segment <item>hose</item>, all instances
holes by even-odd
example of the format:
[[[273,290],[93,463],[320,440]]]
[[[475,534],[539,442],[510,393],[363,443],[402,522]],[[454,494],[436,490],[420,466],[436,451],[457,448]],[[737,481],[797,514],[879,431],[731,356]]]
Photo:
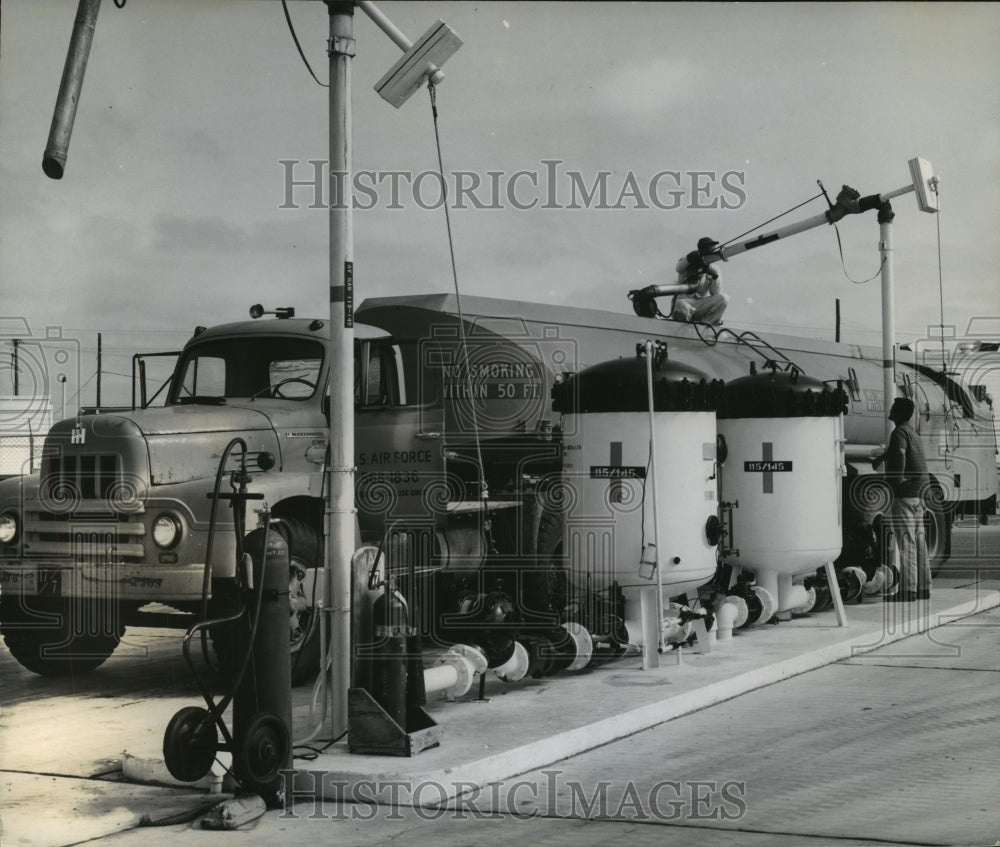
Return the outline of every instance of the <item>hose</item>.
[[[208,598],[210,589],[212,552],[213,551],[218,501],[219,503],[222,478],[227,463],[234,447],[239,445],[242,449],[243,463],[245,468],[245,459],[247,451],[247,445],[244,439],[237,437],[230,441],[224,450],[217,469],[213,491],[211,496],[212,502],[210,513],[202,586],[200,613],[199,617],[201,621],[205,621],[208,614]],[[201,630],[201,643],[203,656],[211,668],[212,666],[207,642],[208,628]],[[239,537],[237,543],[239,549],[243,541]]]

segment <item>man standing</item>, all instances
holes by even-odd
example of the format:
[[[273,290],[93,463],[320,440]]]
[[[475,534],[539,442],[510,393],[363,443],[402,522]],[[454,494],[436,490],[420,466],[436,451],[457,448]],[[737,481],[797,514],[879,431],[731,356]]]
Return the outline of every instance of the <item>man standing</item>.
[[[884,461],[887,480],[893,492],[890,521],[899,556],[900,579],[898,592],[891,599],[901,602],[911,602],[918,599],[929,599],[931,582],[930,566],[927,553],[923,517],[922,497],[929,481],[927,466],[920,440],[910,423],[914,410],[914,402],[905,398],[895,398],[888,418],[895,423],[886,452],[872,463],[875,468]]]
[[[678,274],[677,283],[693,286],[693,290],[688,293],[676,296],[670,316],[673,320],[702,322],[712,325],[721,325],[721,317],[728,304],[728,296],[722,292],[720,274],[706,259],[718,249],[718,242],[706,236],[698,241],[698,249],[687,254],[678,261],[676,268]]]

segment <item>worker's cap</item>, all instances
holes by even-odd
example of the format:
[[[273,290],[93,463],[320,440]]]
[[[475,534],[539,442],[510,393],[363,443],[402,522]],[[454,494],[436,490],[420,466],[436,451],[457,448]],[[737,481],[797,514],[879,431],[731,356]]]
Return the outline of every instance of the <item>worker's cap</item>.
[[[703,255],[711,253],[715,251],[719,244],[720,243],[711,238],[707,237],[702,237],[697,243],[698,252]]]
[[[893,403],[890,412],[890,418],[899,417],[905,421],[912,417],[915,407],[913,402],[907,398],[896,398]]]

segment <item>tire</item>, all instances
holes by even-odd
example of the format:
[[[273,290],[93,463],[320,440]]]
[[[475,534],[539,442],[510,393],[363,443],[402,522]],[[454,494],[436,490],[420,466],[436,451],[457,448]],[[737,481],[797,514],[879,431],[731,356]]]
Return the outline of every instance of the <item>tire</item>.
[[[308,570],[322,567],[322,542],[318,533],[308,524],[296,518],[283,518],[272,526],[283,535],[289,547],[290,568],[289,573],[289,601],[291,608],[289,631],[291,659],[291,684],[295,686],[305,684],[314,678],[320,667],[319,618],[315,611],[315,598],[306,596],[304,581]],[[233,623],[216,626],[211,629],[213,649],[224,673],[238,671],[239,659],[235,627],[242,622]]]
[[[932,576],[937,576],[951,556],[951,546],[952,514],[950,510],[940,510],[928,505],[924,513],[925,537]]]
[[[563,553],[563,540],[564,516],[561,512],[547,510],[542,513],[539,524],[535,552],[535,565],[539,578],[529,582],[534,592],[542,596],[540,601],[533,604],[560,612],[569,604],[566,564]]]
[[[70,599],[26,598],[23,604],[19,598],[0,597],[0,626],[6,646],[15,659],[27,670],[46,677],[63,677],[91,671],[103,664],[112,654],[119,644],[125,628],[118,620],[102,621],[109,628],[104,632],[79,634],[73,631],[73,617],[69,611]],[[95,614],[94,619],[100,620],[100,616]]]
[[[933,480],[924,498],[924,523],[927,551],[932,576],[937,576],[951,555],[951,535],[955,504],[946,500],[942,487]]]
[[[323,568],[323,548],[322,537],[312,526],[297,518],[284,518],[275,526],[284,535],[289,547],[290,566],[289,583],[291,612],[290,625],[291,672],[292,686],[301,685],[314,679],[320,667],[319,615],[316,610],[316,596],[306,596],[304,581],[308,570]],[[317,584],[315,578],[312,582],[314,589]]]

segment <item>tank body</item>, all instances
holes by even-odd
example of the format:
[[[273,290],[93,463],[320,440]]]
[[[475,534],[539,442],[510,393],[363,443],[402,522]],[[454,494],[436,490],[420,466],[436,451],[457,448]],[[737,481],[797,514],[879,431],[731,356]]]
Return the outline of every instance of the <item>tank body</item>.
[[[737,379],[727,384],[725,407],[716,423],[726,451],[721,473],[722,500],[735,504],[731,545],[739,553],[727,556],[726,563],[754,572],[758,584],[774,595],[778,612],[803,605],[804,589],[792,589],[792,577],[810,573],[838,557],[842,546],[841,507],[842,478],[846,472],[844,460],[843,393],[795,372],[762,374]]]
[[[579,373],[557,396],[556,410],[563,411],[564,483],[567,489],[564,535],[570,582],[578,589],[602,592],[617,584],[627,601],[640,589],[661,585],[665,600],[694,591],[714,576],[717,564],[716,548],[705,530],[718,512],[715,408],[721,397],[722,381],[710,381],[698,370],[664,360],[657,362],[653,375],[655,408],[650,416],[646,363],[643,357],[606,362]],[[662,571],[658,579],[657,560]]]

